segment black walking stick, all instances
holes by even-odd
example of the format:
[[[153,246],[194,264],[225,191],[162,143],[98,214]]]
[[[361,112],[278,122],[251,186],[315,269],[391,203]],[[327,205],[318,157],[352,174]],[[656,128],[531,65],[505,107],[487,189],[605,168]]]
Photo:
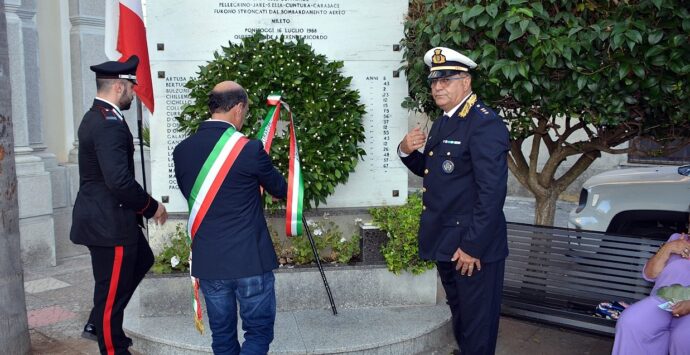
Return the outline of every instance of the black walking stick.
[[[304,216],[302,216],[302,220],[305,231],[308,238],[319,270],[329,299],[333,315],[337,315],[337,311],[331,291],[323,268],[321,264],[320,259],[317,248],[316,249],[315,243],[308,225]]]

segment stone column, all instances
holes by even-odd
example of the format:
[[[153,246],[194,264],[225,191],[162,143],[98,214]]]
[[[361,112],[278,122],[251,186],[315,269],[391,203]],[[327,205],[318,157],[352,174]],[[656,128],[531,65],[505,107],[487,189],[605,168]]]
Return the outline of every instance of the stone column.
[[[7,21],[8,49],[10,61],[10,85],[12,92],[12,115],[14,124],[15,148],[15,157],[18,183],[19,208],[22,261],[26,267],[56,265],[51,178],[40,155],[45,148],[42,142],[42,126],[40,112],[38,49],[36,19],[36,0],[6,0],[4,10]]]
[[[71,65],[72,95],[74,115],[73,120],[75,136],[74,147],[70,153],[69,162],[78,163],[77,156],[78,139],[76,133],[84,113],[90,108],[96,93],[95,75],[88,67],[108,60],[104,50],[104,25],[105,5],[103,1],[80,0],[69,0],[69,16],[71,27],[70,35]]]
[[[64,166],[67,171],[66,177],[68,184],[68,206],[65,210],[65,215],[70,217],[63,223],[58,224],[65,233],[70,233],[72,211],[79,187],[78,152],[78,140],[77,133],[83,115],[91,106],[96,90],[95,78],[94,73],[90,71],[89,66],[107,60],[104,51],[104,14],[105,8],[104,1],[78,0],[62,0],[67,2],[66,10],[68,19],[69,36],[67,45],[70,59],[69,68],[72,118],[66,118],[66,123],[73,126],[72,146],[68,156],[68,161]],[[87,252],[86,248],[73,245],[70,250],[75,254],[80,250]]]
[[[72,243],[69,239],[71,224],[73,203],[75,196],[71,191],[76,191],[79,175],[70,176],[70,171],[76,171],[76,164],[72,170],[69,163],[65,165],[74,139],[74,116],[72,108],[72,88],[71,77],[69,0],[37,1],[37,18],[40,71],[40,88],[42,125],[44,133],[44,143],[47,149],[42,151],[37,149],[37,143],[31,146],[43,160],[46,170],[50,173],[52,189],[52,202],[55,240],[56,258],[58,263],[63,258],[86,253],[87,249]]]
[[[0,333],[0,348],[4,354],[31,354],[31,344],[29,335],[24,291],[22,266],[20,258],[20,241],[17,194],[14,158],[13,132],[8,128],[12,126],[11,93],[6,21],[5,20],[4,0],[0,0],[0,87],[4,88],[0,92],[0,189],[2,198],[0,198],[0,286],[0,318],[2,322]]]

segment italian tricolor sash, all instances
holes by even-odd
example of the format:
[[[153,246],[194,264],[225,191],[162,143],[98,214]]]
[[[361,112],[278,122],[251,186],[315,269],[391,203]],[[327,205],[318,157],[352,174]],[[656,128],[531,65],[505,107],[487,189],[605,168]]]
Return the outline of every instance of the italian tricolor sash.
[[[286,206],[286,236],[298,236],[302,234],[302,219],[304,188],[302,176],[294,122],[290,108],[285,102],[281,101],[281,95],[276,92],[268,96],[267,105],[270,107],[259,132],[258,137],[263,143],[265,151],[270,155],[270,148],[276,131],[277,123],[280,117],[281,107],[285,108],[289,115],[290,124],[289,167],[288,190]]]
[[[189,213],[188,228],[188,243],[191,248],[194,237],[217,193],[240,152],[249,140],[231,125],[223,134],[204,163],[196,179],[188,200]],[[199,297],[199,280],[192,276],[192,253],[190,249],[190,273],[193,289],[193,305],[195,313],[195,324],[198,331],[203,334],[202,312]]]

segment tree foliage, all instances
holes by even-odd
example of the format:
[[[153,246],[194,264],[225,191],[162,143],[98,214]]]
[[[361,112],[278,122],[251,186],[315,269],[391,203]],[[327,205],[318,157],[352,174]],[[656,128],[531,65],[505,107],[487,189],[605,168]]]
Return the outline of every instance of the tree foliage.
[[[437,113],[426,81],[427,70],[422,60],[425,52],[433,46],[445,46],[459,50],[480,64],[473,76],[473,88],[487,104],[499,110],[510,126],[512,143],[509,166],[516,178],[539,198],[555,200],[602,152],[623,153],[630,150],[614,148],[638,135],[653,136],[660,142],[677,142],[690,136],[690,44],[690,11],[683,0],[555,1],[500,0],[480,1],[411,0],[409,16],[405,25],[405,66],[411,94],[404,103],[405,107],[433,115]],[[539,147],[543,143],[550,156],[541,171],[537,171]],[[557,169],[569,156],[577,160],[560,176],[556,176]],[[529,137],[533,147],[527,158],[521,153],[522,144]]]
[[[255,137],[268,110],[266,99],[271,92],[282,92],[282,99],[290,105],[295,123],[305,186],[305,207],[317,205],[333,193],[336,185],[345,183],[361,157],[367,153],[358,145],[364,141],[364,128],[361,121],[366,109],[359,102],[360,96],[358,91],[350,89],[351,77],[344,77],[341,72],[344,62],[338,61],[329,62],[324,55],[316,54],[310,45],[299,39],[295,42],[287,42],[282,38],[270,40],[258,33],[238,43],[230,43],[219,52],[215,52],[213,60],[200,67],[196,78],[187,83],[193,103],[184,107],[178,121],[181,129],[189,134],[196,131],[200,123],[209,117],[208,106],[208,93],[218,83],[225,80],[235,80],[247,90],[250,103],[250,109],[242,132],[249,137]],[[289,139],[286,110],[282,110],[279,128],[271,148],[271,157],[284,176],[288,176]],[[271,205],[270,196],[265,199]]]

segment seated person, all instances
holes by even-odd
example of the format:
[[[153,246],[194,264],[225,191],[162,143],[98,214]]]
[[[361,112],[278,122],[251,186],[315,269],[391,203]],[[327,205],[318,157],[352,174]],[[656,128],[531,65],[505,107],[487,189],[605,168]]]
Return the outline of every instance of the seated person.
[[[612,355],[656,354],[671,355],[690,354],[690,300],[678,301],[669,311],[661,309],[659,305],[668,301],[656,295],[658,290],[662,287],[677,284],[684,286],[690,286],[690,241],[687,234],[673,234],[667,242],[647,262],[643,270],[643,277],[647,280],[655,283],[651,295],[633,304],[623,311],[617,322],[614,345]]]

